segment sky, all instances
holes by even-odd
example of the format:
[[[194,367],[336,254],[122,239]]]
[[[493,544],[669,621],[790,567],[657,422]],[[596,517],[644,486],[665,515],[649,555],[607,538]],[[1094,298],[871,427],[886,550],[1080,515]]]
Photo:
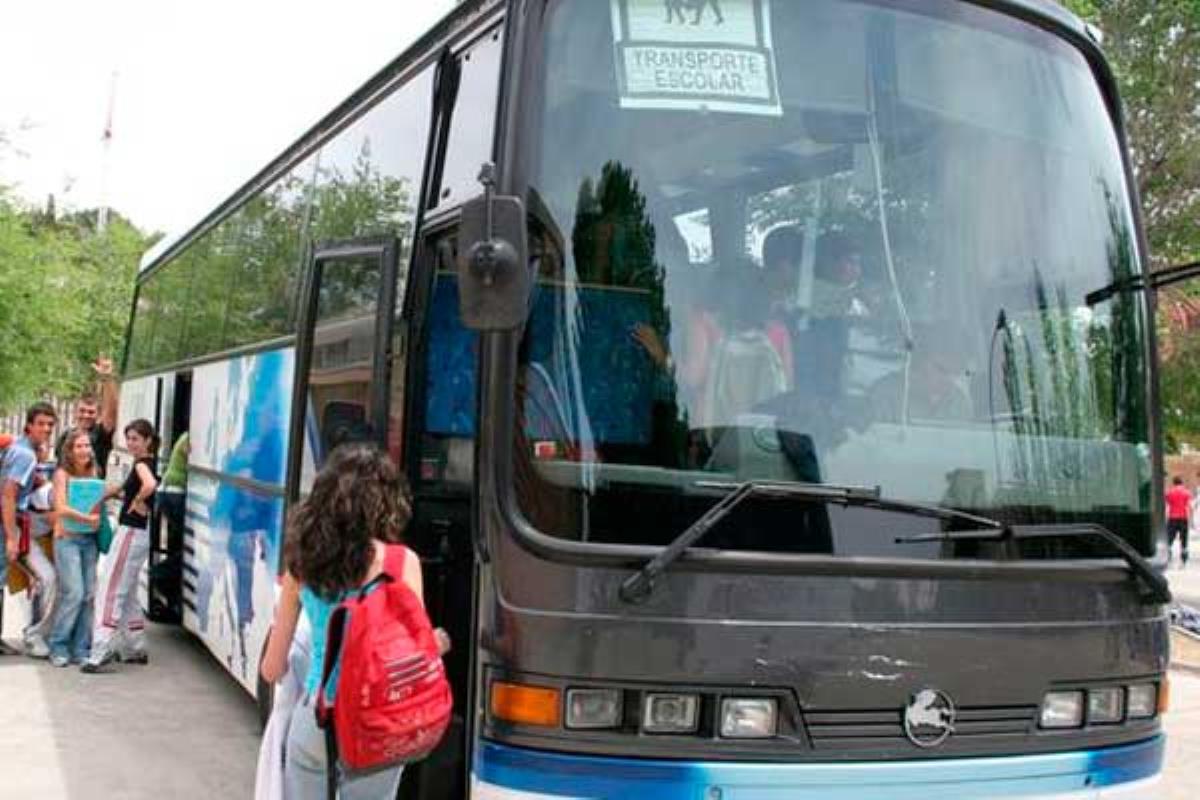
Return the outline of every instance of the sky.
[[[0,182],[31,203],[44,204],[51,193],[61,210],[99,206],[105,183],[110,206],[145,231],[177,232],[188,227],[224,199],[451,9],[454,0],[398,0],[388,3],[359,0],[215,0],[194,4],[151,2],[147,0],[51,0],[44,2],[23,1],[6,4],[0,51],[0,129],[16,146],[0,152]],[[102,138],[111,95],[113,99],[113,131],[106,182]]]

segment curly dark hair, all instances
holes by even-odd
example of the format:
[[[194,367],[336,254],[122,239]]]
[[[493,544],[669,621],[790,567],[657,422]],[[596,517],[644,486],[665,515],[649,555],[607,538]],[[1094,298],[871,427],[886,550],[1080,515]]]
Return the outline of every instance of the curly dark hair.
[[[407,481],[385,454],[373,445],[354,443],[340,446],[333,451],[315,479],[311,494],[295,508],[289,518],[284,553],[286,567],[294,577],[318,595],[330,599],[347,590],[360,586],[372,563],[374,539],[397,544],[411,516],[411,501]]]

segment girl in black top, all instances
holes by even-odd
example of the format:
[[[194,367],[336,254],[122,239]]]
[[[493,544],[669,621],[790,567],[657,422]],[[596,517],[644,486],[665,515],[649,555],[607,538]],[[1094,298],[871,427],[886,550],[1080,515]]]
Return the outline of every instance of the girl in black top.
[[[156,460],[152,455],[135,456],[135,463],[120,489],[112,492],[113,496],[121,496],[122,500],[118,521],[121,525],[144,530],[148,527],[148,521],[153,512],[157,482],[154,472]],[[157,443],[157,437],[151,433],[152,441]],[[133,453],[133,448],[130,444],[130,452]]]
[[[159,441],[153,427],[147,420],[139,419],[127,425],[124,431],[127,450],[136,459],[124,485],[106,492],[106,498],[122,497],[118,528],[106,556],[108,566],[101,572],[104,576],[95,598],[93,642],[91,654],[81,669],[87,673],[97,672],[116,657],[125,663],[148,664],[144,638],[144,619],[137,594],[138,576],[148,557],[149,549],[148,522],[152,513],[157,481],[154,471],[154,454],[159,450]]]

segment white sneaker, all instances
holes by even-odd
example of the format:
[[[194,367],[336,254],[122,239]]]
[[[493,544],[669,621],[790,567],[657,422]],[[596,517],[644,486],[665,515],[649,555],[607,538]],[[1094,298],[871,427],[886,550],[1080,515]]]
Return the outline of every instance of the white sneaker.
[[[59,655],[55,655],[50,658],[50,664],[57,668],[67,668],[70,664],[70,659],[64,656]]]
[[[26,638],[26,655],[36,659],[44,659],[48,657],[50,653],[49,647],[44,638],[37,636]]]
[[[93,653],[80,667],[81,672],[89,674],[93,674],[101,672],[110,663],[115,660],[115,654],[111,651],[101,654],[93,651]]]

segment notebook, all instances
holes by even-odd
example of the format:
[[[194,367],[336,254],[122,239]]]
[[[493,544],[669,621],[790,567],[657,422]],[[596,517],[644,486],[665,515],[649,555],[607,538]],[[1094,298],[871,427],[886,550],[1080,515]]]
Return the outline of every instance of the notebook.
[[[69,507],[83,514],[91,513],[96,504],[103,498],[105,487],[104,481],[92,478],[74,478],[68,480],[67,503]],[[71,519],[64,519],[63,523],[66,530],[74,533],[95,533],[95,529],[90,528],[84,523]]]

